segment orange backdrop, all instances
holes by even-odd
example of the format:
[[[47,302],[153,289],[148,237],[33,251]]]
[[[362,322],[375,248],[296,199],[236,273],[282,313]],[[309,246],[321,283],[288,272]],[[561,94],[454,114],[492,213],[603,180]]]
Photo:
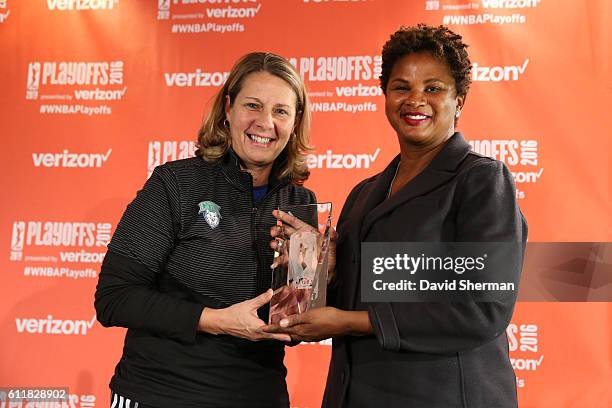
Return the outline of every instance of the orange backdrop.
[[[0,386],[68,386],[73,407],[108,406],[108,382],[121,352],[124,329],[104,329],[94,320],[93,295],[101,260],[120,215],[157,164],[193,155],[193,142],[202,117],[234,61],[247,52],[265,49],[289,57],[305,78],[313,106],[313,144],[317,147],[309,162],[313,174],[307,185],[323,200],[334,201],[336,216],[353,184],[383,169],[398,150],[396,139],[384,116],[384,99],[377,87],[381,46],[398,26],[419,23],[446,24],[465,37],[474,66],[474,80],[459,127],[478,151],[504,161],[514,173],[520,205],[530,224],[530,242],[612,242],[611,140],[612,120],[609,110],[612,91],[610,3],[606,0],[460,0],[421,1],[389,0],[43,0],[0,0],[1,116],[4,163],[0,178],[5,196],[0,215],[0,293]],[[508,330],[512,360],[517,374],[520,404],[524,407],[612,407],[612,308],[608,302],[520,302]],[[288,381],[293,407],[319,407],[330,353],[329,343],[300,345],[287,351]]]

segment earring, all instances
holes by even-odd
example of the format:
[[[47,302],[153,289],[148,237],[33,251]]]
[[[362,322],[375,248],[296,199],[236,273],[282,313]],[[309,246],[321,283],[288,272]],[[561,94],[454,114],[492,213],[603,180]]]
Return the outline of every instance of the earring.
[[[457,117],[458,119],[461,113],[461,111],[456,111],[455,115],[456,119]]]
[[[226,119],[224,119],[223,124],[225,127],[229,129],[229,121]]]
[[[294,141],[296,139],[296,135],[295,132],[292,132],[290,136],[290,140]]]

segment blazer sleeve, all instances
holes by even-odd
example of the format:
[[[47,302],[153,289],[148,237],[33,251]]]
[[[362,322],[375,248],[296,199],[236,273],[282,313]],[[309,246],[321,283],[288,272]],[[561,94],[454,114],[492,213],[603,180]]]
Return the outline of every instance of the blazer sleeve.
[[[365,184],[370,181],[371,178],[362,181],[351,190],[345,201],[345,203],[338,218],[337,224],[337,231],[339,235],[337,239],[336,248],[340,245],[342,241],[346,239],[345,233],[342,229],[341,226],[352,209],[356,199]],[[334,275],[333,279],[328,283],[327,290],[327,305],[332,306],[339,306],[337,300],[340,283],[340,279],[337,272],[338,266],[338,258],[336,261],[335,270],[331,270],[328,272]]]
[[[487,343],[504,333],[512,315],[516,299],[516,295],[490,302],[414,303],[374,303],[369,306],[368,313],[376,337],[382,348],[395,351],[399,350],[441,354],[457,352],[474,348]],[[469,242],[517,242],[515,256],[520,260],[512,271],[514,282],[519,281],[527,235],[527,225],[519,209],[516,199],[514,182],[511,174],[502,162],[487,159],[478,163],[468,170],[466,176],[460,183],[456,192],[455,202],[456,214],[456,241]]]
[[[157,168],[132,202],[128,205],[108,246],[108,251],[102,265],[96,290],[94,303],[98,321],[105,327],[116,326],[146,330],[187,343],[194,343],[199,318],[203,309],[202,305],[182,299],[160,292],[157,288],[157,278],[164,269],[167,258],[174,246],[175,237],[180,227],[180,203],[179,192],[173,174],[162,166]]]

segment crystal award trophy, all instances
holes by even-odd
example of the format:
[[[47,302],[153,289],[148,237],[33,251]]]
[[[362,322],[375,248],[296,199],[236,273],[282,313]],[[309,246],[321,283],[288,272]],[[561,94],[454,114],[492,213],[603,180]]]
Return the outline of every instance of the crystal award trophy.
[[[287,234],[288,227],[283,229],[284,234],[275,253],[274,264],[272,275],[272,287],[274,294],[270,303],[269,324],[276,324],[283,318],[295,314],[303,313],[312,308],[325,306],[328,270],[328,252],[330,237],[332,203],[319,203],[317,204],[286,206],[278,209],[297,218],[305,224],[289,235]],[[284,227],[280,220],[277,225]]]

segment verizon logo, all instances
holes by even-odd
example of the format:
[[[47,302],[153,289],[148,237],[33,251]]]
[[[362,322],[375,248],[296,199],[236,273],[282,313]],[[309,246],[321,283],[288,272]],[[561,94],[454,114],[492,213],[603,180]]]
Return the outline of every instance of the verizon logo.
[[[104,90],[97,88],[94,90],[75,90],[74,93],[77,100],[119,100],[123,98],[127,90],[127,86],[122,89],[112,90]]]
[[[91,320],[86,320],[54,319],[52,315],[48,315],[46,319],[28,318],[15,318],[17,332],[20,333],[41,334],[62,335],[87,335],[88,331],[92,329],[96,319],[96,315],[95,314]]]
[[[489,81],[493,82],[510,81],[514,81],[518,80],[520,75],[524,74],[530,59],[526,59],[522,65],[502,66],[494,66],[488,67],[484,66],[480,66],[476,63],[473,63],[472,68],[472,81],[481,81],[485,82]]]
[[[53,11],[58,10],[63,11],[70,10],[92,10],[109,9],[113,9],[116,4],[118,4],[119,0],[47,0],[48,9]]]
[[[525,8],[533,8],[538,6],[541,0],[482,0],[482,4],[484,8],[495,8],[499,9],[504,8],[508,9]]]
[[[307,158],[307,164],[309,168],[316,168],[341,169],[364,168],[370,168],[377,158],[381,149],[377,148],[375,152],[371,154],[338,154],[328,150],[323,154],[309,154]]]
[[[354,86],[337,87],[335,88],[337,96],[378,96],[382,95],[382,89],[378,86],[365,86],[360,83],[358,85]]]
[[[94,263],[101,263],[105,256],[106,252],[102,252],[98,253],[94,252],[87,252],[83,250],[77,252],[68,252],[64,251],[60,252],[60,258],[62,262],[71,262]]]
[[[193,86],[206,87],[212,86],[215,87],[222,86],[229,75],[229,72],[203,72],[197,68],[195,72],[187,73],[164,73],[164,78],[167,86],[170,87],[176,86],[177,87],[189,87]]]
[[[95,153],[71,153],[66,149],[61,153],[32,153],[33,163],[35,167],[45,167],[50,168],[54,167],[75,168],[100,168],[108,159],[112,152],[112,148],[109,148],[105,154]]]
[[[257,7],[245,8],[237,8],[230,6],[223,8],[206,8],[207,17],[212,18],[254,18],[261,9],[261,3]]]

